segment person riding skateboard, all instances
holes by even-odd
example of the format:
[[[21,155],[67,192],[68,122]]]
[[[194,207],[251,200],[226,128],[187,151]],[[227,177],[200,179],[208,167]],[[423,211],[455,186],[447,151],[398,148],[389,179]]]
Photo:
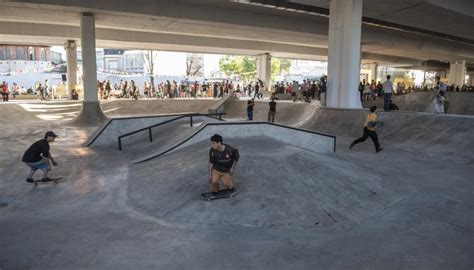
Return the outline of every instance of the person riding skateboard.
[[[383,149],[380,145],[378,140],[378,136],[375,130],[377,123],[376,106],[372,106],[371,108],[370,106],[370,111],[369,115],[368,115],[363,127],[363,136],[357,139],[351,143],[349,149],[351,149],[357,144],[363,142],[369,137],[371,138],[374,143],[375,147],[375,150],[377,153],[383,150]]]
[[[219,191],[219,181],[220,179],[228,191],[234,192],[234,185],[232,180],[232,176],[234,172],[238,162],[239,158],[239,154],[238,149],[234,148],[227,144],[223,144],[223,137],[217,134],[215,134],[210,138],[211,142],[211,148],[209,152],[209,164],[208,168],[209,176],[209,182],[211,186],[211,193],[216,196]]]
[[[34,182],[33,177],[34,174],[38,169],[43,171],[43,175],[41,181],[47,182],[48,181],[52,181],[52,179],[48,178],[48,173],[51,169],[52,165],[57,166],[57,163],[54,159],[50,153],[50,148],[49,143],[54,142],[56,137],[59,137],[52,131],[47,131],[43,139],[37,141],[30,146],[25,152],[22,158],[22,162],[23,162],[31,169],[26,181],[32,183]]]

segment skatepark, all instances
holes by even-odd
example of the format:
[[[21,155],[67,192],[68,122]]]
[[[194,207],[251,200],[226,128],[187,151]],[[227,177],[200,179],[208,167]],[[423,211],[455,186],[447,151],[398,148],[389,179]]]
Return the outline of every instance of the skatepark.
[[[317,103],[279,103],[275,127],[259,124],[268,108],[266,101],[257,102],[255,123],[242,122],[241,101],[230,100],[223,121],[206,116],[195,116],[192,128],[188,117],[175,117],[189,112],[205,114],[214,101],[172,101],[164,101],[140,101],[150,105],[133,115],[129,110],[135,106],[134,101],[104,102],[101,107],[113,121],[136,121],[137,126],[178,118],[153,129],[153,142],[149,142],[147,131],[124,139],[123,150],[118,151],[116,137],[110,144],[98,142],[121,130],[109,125],[85,127],[70,124],[79,111],[80,102],[0,104],[2,119],[1,195],[0,201],[9,205],[0,209],[1,239],[0,265],[2,269],[115,269],[119,268],[222,269],[339,269],[343,268],[390,269],[469,269],[473,264],[473,184],[470,177],[474,172],[473,116],[404,112],[379,112],[385,124],[379,134],[384,151],[375,155],[371,141],[348,150],[349,142],[359,136],[367,110],[321,109]],[[234,178],[239,195],[232,198],[208,202],[200,199],[199,194],[208,190],[207,177],[208,139],[196,139],[209,128],[218,128],[225,132],[224,142],[239,147],[241,158]],[[59,164],[50,174],[66,178],[63,183],[35,186],[24,181],[27,167],[18,160],[30,143],[42,137],[45,129],[52,129],[59,135],[51,150]],[[324,144],[335,145],[335,149],[312,148],[324,137]],[[262,131],[270,128],[291,138],[271,136]],[[295,139],[299,133],[312,139]],[[168,112],[170,107],[181,109]]]
[[[390,269],[474,269],[474,41],[472,33],[474,6],[472,1],[289,0],[71,1],[47,0],[0,0],[0,90],[3,98],[0,104],[0,228],[0,270],[101,269]],[[386,105],[391,98],[400,110],[391,112]],[[218,169],[231,169],[234,189],[228,175]],[[216,134],[220,134],[229,148],[220,145]],[[214,186],[217,175],[227,186]],[[216,199],[225,192],[233,195]]]

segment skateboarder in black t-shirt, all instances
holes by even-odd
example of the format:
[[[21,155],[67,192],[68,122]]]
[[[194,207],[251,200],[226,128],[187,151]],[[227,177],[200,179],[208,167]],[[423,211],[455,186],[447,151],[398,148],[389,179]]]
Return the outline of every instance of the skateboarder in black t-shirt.
[[[219,180],[222,180],[223,183],[229,191],[234,192],[234,185],[232,180],[232,176],[237,165],[239,158],[239,153],[237,149],[226,144],[223,144],[223,139],[221,135],[215,134],[210,138],[211,142],[211,148],[209,152],[209,182],[211,185],[211,190],[212,194],[216,195],[219,191]]]
[[[48,131],[45,135],[44,139],[39,140],[31,145],[25,152],[23,156],[22,161],[31,169],[26,181],[32,183],[34,182],[33,177],[34,173],[39,169],[43,171],[42,181],[53,181],[47,175],[51,168],[51,164],[57,167],[57,164],[53,157],[51,156],[49,143],[54,141],[57,136],[53,131]]]

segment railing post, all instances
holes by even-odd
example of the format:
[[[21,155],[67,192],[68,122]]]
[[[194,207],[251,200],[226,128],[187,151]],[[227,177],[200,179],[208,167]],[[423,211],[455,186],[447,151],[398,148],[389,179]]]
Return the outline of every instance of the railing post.
[[[122,150],[121,138],[119,137],[118,141],[119,147],[119,151],[123,151]]]
[[[153,141],[152,135],[151,128],[148,129],[149,133],[149,136],[150,142],[154,142]]]
[[[193,117],[194,116],[190,115],[190,127],[193,127]]]

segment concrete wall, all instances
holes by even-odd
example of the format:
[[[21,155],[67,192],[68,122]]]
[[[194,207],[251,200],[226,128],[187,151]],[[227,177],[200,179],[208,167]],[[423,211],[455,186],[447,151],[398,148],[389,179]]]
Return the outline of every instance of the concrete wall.
[[[186,140],[180,144],[167,150],[154,153],[132,161],[132,163],[138,163],[146,161],[159,156],[163,154],[167,154],[194,144],[199,142],[208,140],[214,134],[220,134],[226,140],[229,138],[270,137],[283,143],[292,145],[310,151],[322,153],[334,152],[336,140],[335,137],[327,136],[287,127],[263,122],[245,123],[247,122],[234,122],[232,123],[223,123],[207,124],[197,131]]]
[[[393,102],[399,107],[401,111],[408,111],[421,112],[434,113],[434,107],[432,102],[434,98],[434,92],[417,92],[398,96],[392,96]],[[446,114],[474,115],[474,105],[474,93],[466,93],[448,92],[447,94],[448,100],[445,107],[446,109],[447,107]],[[375,101],[369,101],[363,102],[363,105],[366,109],[375,104],[379,108],[383,109],[383,100],[377,100]]]

